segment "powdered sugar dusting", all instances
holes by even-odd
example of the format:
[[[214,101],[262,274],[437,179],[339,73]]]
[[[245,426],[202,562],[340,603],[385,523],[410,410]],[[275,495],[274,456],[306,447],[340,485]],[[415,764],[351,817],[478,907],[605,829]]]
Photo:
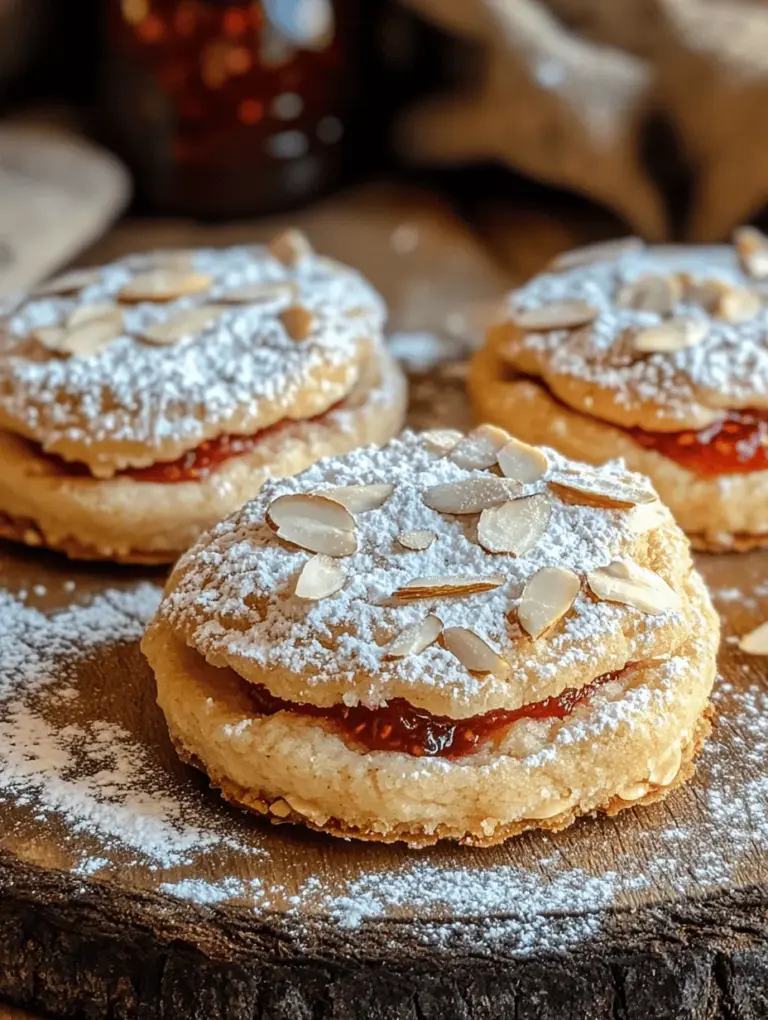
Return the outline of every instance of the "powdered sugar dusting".
[[[258,247],[239,247],[221,250],[203,249],[192,254],[193,270],[214,277],[209,292],[164,303],[143,302],[124,307],[125,333],[97,356],[65,358],[48,356],[28,337],[32,330],[61,323],[79,305],[113,300],[134,274],[144,269],[154,256],[133,256],[102,268],[98,281],[73,297],[29,298],[0,329],[0,410],[6,419],[50,448],[63,439],[76,443],[127,442],[154,447],[171,438],[195,446],[212,423],[229,421],[234,415],[254,416],[263,402],[279,400],[283,410],[290,407],[310,381],[319,394],[329,373],[337,375],[336,389],[328,382],[328,406],[350,391],[357,378],[356,356],[362,341],[380,339],[385,310],[379,296],[358,274],[311,254],[289,268]],[[150,325],[195,305],[216,303],[226,292],[252,283],[287,282],[296,287],[296,296],[253,305],[233,305],[201,333],[167,347],[153,346],[135,338]],[[289,337],[278,315],[293,300],[312,311],[316,325],[309,339],[299,344]]]
[[[610,390],[616,403],[627,408],[640,408],[646,401],[658,406],[658,415],[685,422],[694,412],[715,418],[721,409],[762,405],[768,398],[768,305],[751,320],[736,325],[710,315],[701,305],[681,297],[673,313],[707,323],[709,333],[700,344],[676,352],[635,358],[620,340],[625,331],[658,325],[663,318],[655,312],[621,308],[616,303],[618,288],[647,274],[687,273],[695,283],[714,281],[740,287],[754,287],[754,281],[745,275],[733,247],[647,249],[628,253],[611,262],[599,262],[560,273],[545,273],[511,295],[509,308],[521,310],[566,300],[583,300],[599,311],[593,326],[567,334],[563,331],[527,334],[516,346],[542,355],[553,375],[574,377]]]
[[[205,832],[190,822],[181,803],[163,789],[163,778],[151,764],[151,755],[124,726],[110,719],[83,716],[82,696],[76,681],[78,663],[108,649],[136,641],[160,597],[160,588],[153,584],[141,583],[129,590],[106,590],[87,603],[48,616],[0,591],[0,804],[28,807],[38,821],[54,816],[65,820],[69,832],[98,838],[102,848],[128,848],[151,865],[169,867],[227,838],[223,833]],[[82,861],[77,870],[85,875],[108,863],[100,854],[97,863]]]

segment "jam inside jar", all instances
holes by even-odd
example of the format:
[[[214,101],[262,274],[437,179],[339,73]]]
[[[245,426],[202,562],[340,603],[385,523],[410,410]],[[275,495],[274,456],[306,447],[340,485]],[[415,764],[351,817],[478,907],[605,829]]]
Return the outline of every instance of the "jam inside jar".
[[[107,0],[107,44],[102,76],[100,120],[103,136],[126,160],[135,174],[138,203],[154,212],[215,217],[271,212],[299,204],[335,185],[350,154],[346,146],[349,130],[360,122],[361,76],[365,68],[366,4],[357,0]]]
[[[282,711],[324,719],[352,743],[360,745],[367,751],[391,751],[405,753],[415,757],[439,757],[455,759],[475,753],[481,745],[521,719],[564,719],[581,703],[588,702],[598,688],[621,677],[626,669],[605,674],[579,689],[567,689],[557,696],[510,711],[501,709],[465,719],[458,720],[434,715],[399,698],[380,708],[350,707],[339,705],[328,708],[290,702],[277,698],[261,685],[249,685],[249,693],[254,710],[259,715],[272,715]]]
[[[701,477],[710,477],[727,474],[737,474],[768,470],[768,411],[758,410],[728,411],[722,419],[702,430],[667,433],[649,432],[639,428],[629,429],[634,440],[643,447],[654,450],[680,464]]]

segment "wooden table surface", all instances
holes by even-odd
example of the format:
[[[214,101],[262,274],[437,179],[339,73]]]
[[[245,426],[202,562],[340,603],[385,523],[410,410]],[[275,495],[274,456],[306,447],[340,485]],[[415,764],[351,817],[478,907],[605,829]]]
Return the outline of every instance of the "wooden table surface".
[[[5,548],[0,555],[0,982],[0,998],[60,1015],[351,1020],[355,1018],[569,1020],[679,1017],[700,1020],[768,1017],[768,673],[764,659],[746,660],[731,639],[768,616],[768,554],[698,558],[724,620],[718,723],[694,781],[658,806],[625,812],[616,819],[584,820],[560,835],[532,833],[487,851],[444,846],[421,852],[341,841],[286,827],[275,829],[222,804],[174,755],[154,700],[152,677],[137,647],[143,619],[159,595],[162,573],[77,566],[49,554]],[[510,279],[462,226],[435,203],[399,193],[362,192],[311,214],[308,228],[319,246],[362,265],[391,301],[397,330],[435,333],[439,340],[412,337],[414,424],[466,422],[461,367],[424,368],[437,350],[454,357],[471,343],[484,314]],[[234,236],[211,228],[126,224],[104,240],[86,260],[153,243],[219,243]],[[251,226],[233,233],[250,239]]]

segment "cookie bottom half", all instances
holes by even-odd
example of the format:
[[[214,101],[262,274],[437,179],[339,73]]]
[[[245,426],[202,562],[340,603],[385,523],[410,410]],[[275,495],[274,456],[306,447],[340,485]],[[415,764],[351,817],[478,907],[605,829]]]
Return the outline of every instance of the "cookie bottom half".
[[[710,696],[715,676],[719,633],[717,620],[700,577],[693,573],[688,584],[690,601],[700,616],[685,643],[667,657],[629,666],[621,682],[602,690],[564,719],[523,719],[473,754],[457,759],[414,757],[400,752],[370,751],[356,746],[326,721],[284,710],[269,716],[255,714],[248,683],[230,669],[212,667],[164,624],[153,625],[142,646],[156,674],[159,703],[180,758],[202,769],[227,799],[277,822],[300,822],[331,834],[384,842],[404,841],[416,847],[447,838],[474,845],[492,845],[530,828],[560,829],[582,816],[602,811],[611,815],[625,808],[659,800],[692,775],[692,763],[710,729]]]

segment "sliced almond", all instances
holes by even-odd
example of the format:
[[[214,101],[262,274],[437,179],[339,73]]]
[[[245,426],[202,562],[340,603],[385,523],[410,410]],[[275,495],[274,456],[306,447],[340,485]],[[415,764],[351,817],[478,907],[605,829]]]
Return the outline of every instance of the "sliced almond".
[[[41,327],[35,330],[31,334],[34,340],[41,344],[51,351],[64,354],[68,353],[64,346],[64,341],[67,332],[65,327],[57,326],[51,326],[47,327]]]
[[[290,282],[267,282],[249,283],[229,290],[216,298],[218,302],[235,304],[264,304],[292,300],[296,293],[296,289]]]
[[[66,349],[72,354],[86,356],[99,353],[106,349],[122,332],[122,325],[120,320],[114,317],[109,319],[103,318],[88,321],[72,329],[68,329],[63,342]]]
[[[676,303],[681,299],[683,289],[679,276],[647,274],[621,287],[616,298],[616,303],[620,307],[652,312],[665,316],[672,314]]]
[[[355,514],[371,511],[382,507],[393,493],[395,486],[389,482],[381,484],[357,485],[342,486],[324,490],[319,494],[328,499],[332,499],[345,507],[349,512]]]
[[[765,622],[742,637],[739,641],[738,647],[747,654],[759,656],[768,655],[768,622]]]
[[[623,238],[592,244],[561,253],[550,264],[550,268],[556,271],[560,271],[587,265],[597,262],[610,261],[626,254],[641,251],[644,247],[644,243],[640,238],[631,236]]]
[[[460,467],[470,470],[481,470],[489,468],[496,464],[499,451],[510,441],[510,436],[505,430],[491,424],[483,424],[459,440],[448,455],[449,459]]]
[[[443,630],[442,641],[445,646],[461,663],[470,672],[486,675],[491,674],[502,677],[508,676],[510,671],[509,664],[482,638],[470,629],[462,627],[450,627]]]
[[[429,530],[424,529],[422,530],[413,530],[401,532],[397,537],[399,544],[405,548],[414,551],[423,551],[429,548],[438,537],[436,533]]]
[[[429,450],[441,456],[449,453],[458,443],[463,437],[462,433],[457,430],[447,429],[434,429],[423,432],[421,436],[423,442]]]
[[[312,312],[302,305],[292,305],[280,313],[279,318],[290,338],[296,341],[303,341],[310,335],[315,327],[315,318]]]
[[[400,589],[394,591],[392,597],[401,601],[412,601],[442,597],[463,596],[480,593],[495,589],[504,584],[507,579],[502,575],[490,575],[486,576],[470,575],[446,575],[440,576],[415,578]]]
[[[650,769],[649,778],[652,783],[659,786],[669,786],[679,773],[682,759],[681,748],[678,746],[673,746],[654,763]]]
[[[346,579],[346,573],[336,560],[327,555],[316,554],[307,561],[301,571],[296,584],[295,595],[300,599],[310,601],[317,601],[333,595],[344,586]]]
[[[406,628],[394,639],[387,652],[387,658],[403,658],[410,655],[418,655],[437,640],[443,629],[442,621],[435,614],[430,614],[421,621]]]
[[[629,509],[637,505],[655,502],[657,498],[653,492],[616,481],[609,481],[596,476],[585,477],[560,475],[556,478],[550,479],[548,483],[550,489],[566,504],[608,509]]]
[[[545,453],[541,449],[513,438],[498,453],[498,463],[505,477],[512,479],[524,484],[535,482],[544,476],[549,469],[549,462]]]
[[[319,495],[305,494],[279,496],[269,504],[266,520],[281,539],[310,551],[336,557],[351,555],[358,549],[354,519],[347,509],[337,502]]]
[[[123,310],[115,304],[107,302],[97,302],[79,306],[72,311],[67,320],[67,328],[71,329],[92,320],[101,319],[112,319],[122,328],[123,322]]]
[[[524,587],[518,609],[518,623],[535,641],[552,628],[569,612],[579,592],[581,584],[580,578],[572,570],[556,567],[546,567],[538,570],[531,576]]]
[[[698,279],[688,274],[681,274],[680,279],[683,290],[683,297],[687,302],[701,306],[704,310],[710,313],[715,313],[724,294],[730,289],[730,285],[717,279]]]
[[[551,498],[545,494],[536,494],[517,499],[483,511],[479,520],[477,534],[479,544],[490,553],[504,553],[520,556],[525,555],[535,547],[546,532],[549,522],[552,505]]]
[[[224,306],[210,305],[206,305],[198,307],[191,308],[172,315],[167,319],[151,324],[142,331],[141,335],[144,340],[154,345],[161,346],[169,346],[175,344],[183,338],[201,333],[221,316],[225,310]]]
[[[639,330],[632,337],[632,348],[639,353],[671,353],[693,347],[702,342],[709,332],[709,324],[702,320],[682,317],[668,320],[658,325]]]
[[[513,323],[521,329],[529,332],[534,331],[551,331],[563,329],[574,329],[592,323],[599,313],[595,307],[583,301],[574,300],[554,303],[536,308],[515,311],[512,316]]]
[[[667,516],[663,505],[659,499],[652,502],[638,505],[631,509],[627,515],[626,521],[631,531],[637,534],[642,534],[661,526],[667,523]]]
[[[89,286],[99,283],[101,279],[101,271],[96,268],[73,269],[37,286],[32,292],[34,297],[59,296],[73,294]]]
[[[104,351],[121,333],[121,322],[116,318],[107,318],[87,320],[71,329],[58,327],[47,327],[39,329],[33,334],[34,338],[52,351],[64,356],[90,356]]]
[[[207,291],[213,282],[211,276],[206,274],[165,269],[157,269],[135,275],[118,294],[119,301],[126,303],[155,302],[169,302],[187,296]]]
[[[648,794],[649,790],[648,784],[644,782],[638,782],[634,783],[629,783],[617,789],[616,795],[626,802],[636,802]]]
[[[736,324],[747,322],[758,316],[763,308],[763,299],[756,293],[746,288],[734,287],[724,291],[720,298],[717,309],[717,314],[725,321]]]
[[[281,232],[271,239],[267,247],[270,254],[284,265],[293,267],[305,257],[313,253],[312,245],[304,233],[296,229],[291,228]]]
[[[591,590],[600,600],[621,603],[651,615],[658,615],[665,612],[680,609],[680,596],[656,573],[629,560],[616,560],[611,563],[588,574],[587,581]]]
[[[753,278],[762,280],[768,278],[768,237],[756,228],[749,226],[744,226],[734,231],[734,243],[743,267],[746,273]]]
[[[440,484],[429,488],[422,495],[422,499],[426,506],[441,513],[460,515],[476,513],[514,498],[520,493],[521,487],[518,482],[493,475],[485,477],[475,477],[457,482]]]

